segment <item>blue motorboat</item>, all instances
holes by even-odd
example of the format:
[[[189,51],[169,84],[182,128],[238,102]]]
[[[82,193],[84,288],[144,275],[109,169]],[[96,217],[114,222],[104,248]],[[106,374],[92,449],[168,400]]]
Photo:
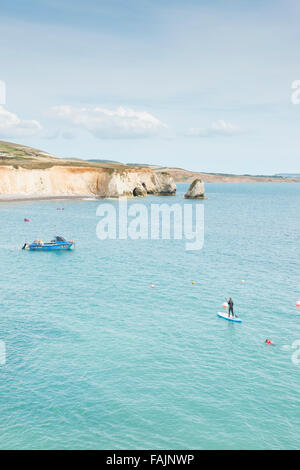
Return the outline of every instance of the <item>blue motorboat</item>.
[[[73,246],[74,248],[74,242],[71,240],[69,241],[64,238],[60,236],[56,236],[51,242],[44,242],[40,240],[36,240],[31,243],[25,243],[22,248],[27,250],[34,251],[39,251],[70,250]]]

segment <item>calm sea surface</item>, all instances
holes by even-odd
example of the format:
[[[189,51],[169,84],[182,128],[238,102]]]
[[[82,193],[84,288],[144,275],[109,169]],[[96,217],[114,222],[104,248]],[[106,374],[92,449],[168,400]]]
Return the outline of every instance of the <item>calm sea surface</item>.
[[[106,449],[265,449],[296,448],[300,446],[300,366],[292,362],[292,343],[300,338],[300,310],[295,305],[300,296],[299,246],[300,236],[300,184],[206,184],[208,199],[202,202],[205,208],[205,243],[202,250],[186,252],[184,240],[99,240],[96,235],[98,201],[86,200],[35,201],[0,203],[0,283],[1,287],[0,338],[6,345],[6,364],[0,367],[0,448],[73,449],[91,448]],[[50,240],[56,233],[76,241],[75,251],[58,253],[34,253],[20,250],[24,242],[36,239]],[[231,295],[243,324],[232,324],[217,317],[225,298]],[[129,202],[184,204],[183,195],[188,185],[178,185],[177,197],[170,198],[150,197]],[[271,338],[277,346],[264,345],[265,338]],[[30,218],[30,223],[23,223],[24,217]]]

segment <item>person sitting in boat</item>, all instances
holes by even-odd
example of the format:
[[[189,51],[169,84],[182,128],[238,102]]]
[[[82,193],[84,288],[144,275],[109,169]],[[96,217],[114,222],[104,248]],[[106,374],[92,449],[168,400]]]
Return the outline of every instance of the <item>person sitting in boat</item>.
[[[233,306],[234,304],[232,299],[230,296],[230,299],[228,301],[228,316],[229,318],[231,313],[232,313],[232,317],[234,317]]]
[[[55,237],[56,241],[66,241],[63,237],[59,236],[57,236]]]

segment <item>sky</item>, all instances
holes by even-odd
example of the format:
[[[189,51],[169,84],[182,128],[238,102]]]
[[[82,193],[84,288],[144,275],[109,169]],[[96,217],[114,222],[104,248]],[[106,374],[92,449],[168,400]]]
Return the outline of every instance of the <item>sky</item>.
[[[180,167],[196,171],[251,174],[300,173],[300,95],[295,95],[300,87],[300,3],[295,0],[86,0],[0,0],[0,139],[32,146],[62,157],[115,160],[125,163],[146,163]]]

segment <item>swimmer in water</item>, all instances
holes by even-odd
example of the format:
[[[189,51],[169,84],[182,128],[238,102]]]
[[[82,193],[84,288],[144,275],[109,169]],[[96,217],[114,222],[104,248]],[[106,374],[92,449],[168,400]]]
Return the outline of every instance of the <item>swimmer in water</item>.
[[[232,313],[232,317],[234,317],[233,306],[233,304],[234,306],[233,301],[231,297],[230,298],[228,302],[228,317],[230,317],[230,313]]]
[[[265,343],[270,345],[274,345],[274,343],[271,343],[273,342],[269,339],[267,339],[266,338]]]

